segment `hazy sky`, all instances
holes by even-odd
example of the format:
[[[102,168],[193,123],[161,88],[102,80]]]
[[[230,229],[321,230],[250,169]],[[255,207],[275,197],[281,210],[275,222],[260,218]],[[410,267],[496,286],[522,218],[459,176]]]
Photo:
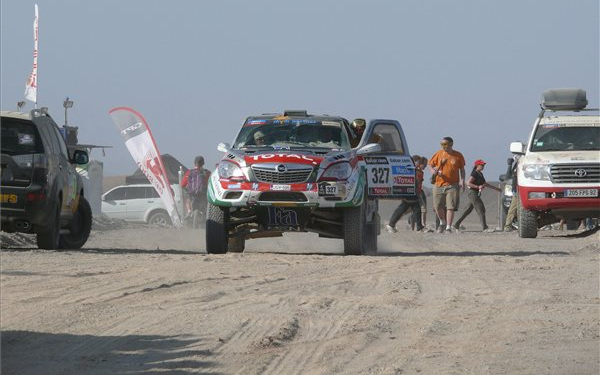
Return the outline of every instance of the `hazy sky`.
[[[542,90],[557,87],[578,87],[586,89],[591,106],[599,106],[599,17],[599,0],[425,0],[403,1],[315,0],[195,1],[107,0],[90,2],[77,0],[1,0],[1,108],[14,110],[24,94],[25,82],[32,68],[34,3],[39,5],[40,19],[38,107],[46,106],[59,125],[64,123],[63,101],[67,96],[75,102],[68,114],[69,125],[79,126],[79,142],[114,146],[103,156],[100,150],[92,150],[92,158],[104,162],[104,175],[130,174],[136,167],[107,111],[116,106],[130,106],[145,115],[161,152],[172,154],[189,167],[197,154],[203,154],[211,167],[221,158],[215,146],[220,142],[231,142],[247,115],[301,108],[315,114],[328,113],[346,117],[391,118],[401,121],[408,139],[411,153],[429,157],[438,149],[440,137],[451,135],[455,141],[455,148],[465,155],[469,168],[478,157],[489,161],[484,175],[492,181],[505,171],[510,141],[525,140],[538,113]]]

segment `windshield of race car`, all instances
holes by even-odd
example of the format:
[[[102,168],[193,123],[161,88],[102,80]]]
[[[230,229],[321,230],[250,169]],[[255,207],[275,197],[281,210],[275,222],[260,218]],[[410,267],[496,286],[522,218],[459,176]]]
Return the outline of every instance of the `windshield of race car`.
[[[341,121],[308,119],[254,119],[246,122],[237,137],[233,147],[241,149],[249,149],[264,148],[271,149],[280,147],[301,148],[305,147],[310,148],[321,148],[335,150],[348,150],[351,148],[347,133],[345,131]]]

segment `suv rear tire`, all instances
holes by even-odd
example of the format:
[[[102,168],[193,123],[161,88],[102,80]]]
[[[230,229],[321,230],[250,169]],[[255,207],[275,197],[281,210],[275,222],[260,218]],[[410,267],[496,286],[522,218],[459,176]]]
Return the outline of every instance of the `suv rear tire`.
[[[70,225],[70,233],[62,235],[60,235],[59,242],[59,247],[65,249],[79,249],[86,243],[90,233],[92,225],[92,212],[88,201],[82,196],[80,196],[77,209]]]
[[[59,248],[60,218],[60,212],[61,202],[59,198],[57,204],[55,204],[51,214],[49,217],[51,218],[47,226],[43,227],[39,229],[36,235],[36,240],[38,248],[42,249],[51,250],[55,250]]]

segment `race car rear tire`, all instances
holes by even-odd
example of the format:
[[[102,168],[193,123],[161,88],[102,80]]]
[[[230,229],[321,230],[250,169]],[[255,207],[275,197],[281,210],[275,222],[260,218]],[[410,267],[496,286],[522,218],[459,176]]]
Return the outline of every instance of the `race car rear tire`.
[[[520,238],[536,238],[538,233],[537,218],[537,213],[534,211],[525,209],[519,202],[518,221],[518,232]]]
[[[60,235],[59,242],[59,248],[64,249],[79,249],[87,242],[92,226],[92,211],[89,203],[82,195],[79,199],[77,210],[68,229],[71,231],[67,234]]]
[[[242,253],[245,249],[245,237],[236,236],[231,238],[230,237],[228,244],[228,250],[229,252],[238,253]]]
[[[365,209],[365,201],[360,206],[356,207],[345,208],[343,211],[343,230],[344,252],[345,255],[363,255],[366,251],[366,236]]]
[[[38,248],[42,249],[51,250],[55,250],[59,248],[60,218],[60,210],[61,204],[60,199],[55,206],[50,216],[50,222],[45,226],[38,231],[36,235],[36,240]]]
[[[227,224],[229,217],[227,208],[224,208],[208,203],[208,212],[205,231],[206,243],[206,251],[210,254],[224,254],[228,252],[228,233]]]

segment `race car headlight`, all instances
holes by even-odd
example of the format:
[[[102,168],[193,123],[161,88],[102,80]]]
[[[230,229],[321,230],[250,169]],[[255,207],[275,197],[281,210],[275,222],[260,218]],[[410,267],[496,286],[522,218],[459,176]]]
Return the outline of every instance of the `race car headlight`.
[[[537,180],[550,180],[550,169],[549,165],[545,164],[525,164],[523,168],[524,177],[527,178]]]
[[[218,166],[218,175],[222,178],[233,180],[238,180],[240,181],[244,179],[244,175],[240,167],[233,163],[223,161]]]
[[[345,162],[341,162],[343,163],[338,163],[330,166],[326,169],[321,177],[321,180],[345,180],[349,178],[352,172],[352,168],[349,163]]]

